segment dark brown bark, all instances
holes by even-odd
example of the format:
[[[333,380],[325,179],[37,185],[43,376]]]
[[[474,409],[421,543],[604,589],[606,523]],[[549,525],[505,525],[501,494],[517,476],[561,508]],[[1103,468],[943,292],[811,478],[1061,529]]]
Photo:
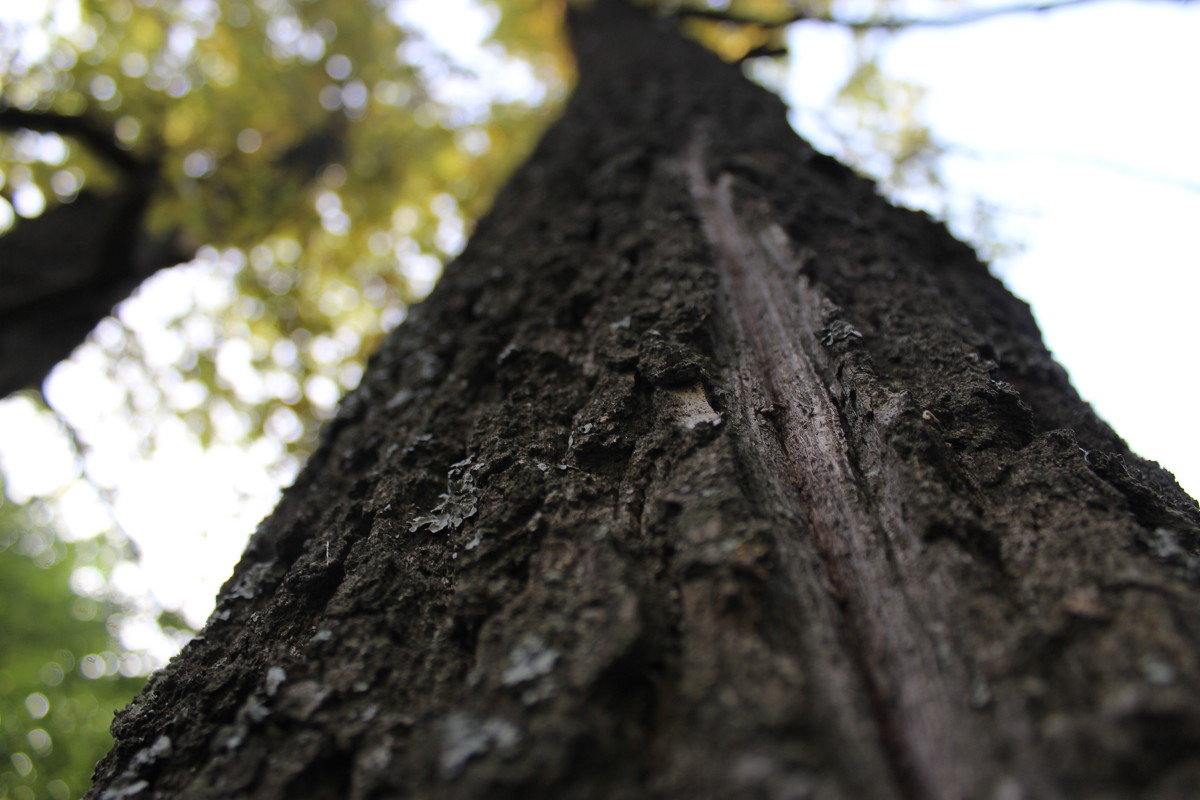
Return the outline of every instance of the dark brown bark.
[[[618,5],[601,4],[575,21],[582,80],[568,111],[505,191],[435,292],[383,346],[296,484],[254,538],[207,627],[116,721],[117,747],[100,765],[91,798],[925,798],[1190,798],[1200,789],[1198,509],[1157,466],[1140,460],[1079,400],[1043,347],[1029,312],[936,223],[881,201],[871,185],[794,137],[780,102],[701,50]]]

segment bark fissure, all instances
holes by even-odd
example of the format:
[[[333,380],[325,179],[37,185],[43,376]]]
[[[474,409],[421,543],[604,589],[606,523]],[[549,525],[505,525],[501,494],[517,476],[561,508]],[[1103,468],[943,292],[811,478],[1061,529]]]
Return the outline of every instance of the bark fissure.
[[[921,629],[907,612],[908,604],[879,554],[887,545],[886,538],[869,518],[857,491],[862,482],[851,464],[839,410],[828,390],[828,372],[815,365],[813,352],[828,315],[819,295],[802,276],[798,286],[782,284],[781,248],[767,249],[764,232],[749,230],[735,212],[731,193],[732,175],[726,172],[710,183],[701,137],[694,137],[683,160],[704,229],[714,247],[735,321],[754,350],[745,366],[769,393],[768,402],[783,413],[776,429],[794,485],[844,623],[843,640],[863,682],[900,793],[908,800],[945,796],[931,787],[948,785],[938,754],[946,752],[945,731],[923,717],[930,693],[915,693],[908,685],[888,686],[888,673],[928,675],[935,662],[912,634]],[[876,609],[880,604],[890,608],[887,620]]]

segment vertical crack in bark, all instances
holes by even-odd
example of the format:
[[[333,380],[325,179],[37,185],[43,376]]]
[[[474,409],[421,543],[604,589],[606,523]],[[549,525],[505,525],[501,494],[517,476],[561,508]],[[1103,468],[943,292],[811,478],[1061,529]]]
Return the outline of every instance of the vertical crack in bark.
[[[886,535],[858,491],[860,482],[851,462],[850,449],[836,403],[827,388],[831,377],[822,373],[818,341],[823,324],[823,299],[801,276],[798,286],[786,283],[778,259],[789,257],[743,223],[734,211],[729,173],[710,181],[701,134],[694,136],[684,154],[682,165],[706,235],[718,258],[731,315],[752,349],[739,370],[764,389],[777,417],[776,434],[831,586],[844,624],[844,645],[852,662],[857,666],[898,791],[907,800],[960,798],[966,794],[957,765],[955,712],[948,704],[949,687],[943,685],[937,659],[886,557]]]

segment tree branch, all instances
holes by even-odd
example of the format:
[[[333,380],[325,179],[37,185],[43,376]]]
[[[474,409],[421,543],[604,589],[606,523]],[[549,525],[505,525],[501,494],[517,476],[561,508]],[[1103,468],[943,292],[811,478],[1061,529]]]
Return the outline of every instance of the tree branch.
[[[153,272],[192,257],[175,232],[155,234],[145,229],[145,215],[158,179],[158,160],[142,161],[121,147],[104,122],[90,117],[0,107],[0,130],[25,130],[69,136],[79,140],[122,173],[124,186],[103,196],[85,189],[73,201],[49,208],[35,218],[22,221],[0,239],[0,398],[18,389],[40,384],[54,364],[66,357],[105,315]]]
[[[971,24],[995,17],[1026,13],[1042,13],[1092,2],[1097,0],[1060,0],[1053,2],[1018,4],[979,9],[957,15],[942,17],[883,17],[854,20],[842,18],[832,14],[801,11],[782,19],[770,20],[742,17],[724,12],[708,9],[681,9],[673,14],[677,17],[701,19],[739,24],[752,24],[770,28],[777,28],[799,22],[815,22],[838,25],[854,30],[897,30],[913,27],[949,27]]]
[[[740,63],[756,58],[767,57],[779,57],[788,55],[789,51],[786,47],[767,45],[759,45],[746,52],[738,61]]]
[[[144,163],[122,148],[103,123],[90,117],[66,115],[52,112],[33,112],[10,107],[0,109],[0,130],[14,130],[25,129],[41,133],[54,133],[78,139],[100,156],[128,175],[133,176],[143,174],[150,165]]]

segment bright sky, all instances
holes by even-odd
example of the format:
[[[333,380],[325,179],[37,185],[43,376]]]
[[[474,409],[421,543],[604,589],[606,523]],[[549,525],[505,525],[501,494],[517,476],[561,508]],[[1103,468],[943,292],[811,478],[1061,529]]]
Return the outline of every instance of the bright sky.
[[[950,29],[906,32],[891,47],[884,67],[929,88],[927,111],[937,137],[984,157],[949,157],[945,168],[955,196],[982,196],[1016,213],[1001,218],[1001,234],[1027,244],[1027,250],[997,266],[1012,288],[1032,303],[1050,346],[1070,372],[1077,387],[1141,454],[1162,461],[1194,495],[1200,494],[1200,438],[1193,410],[1199,259],[1196,237],[1200,193],[1086,163],[1095,160],[1200,184],[1200,120],[1194,83],[1200,67],[1200,7],[1179,4],[1107,3]],[[265,468],[275,454],[269,445],[221,445],[204,452],[181,427],[166,423],[162,447],[149,461],[137,455],[137,433],[111,423],[115,389],[105,381],[101,351],[92,344],[56,372],[47,388],[51,401],[95,443],[89,470],[114,485],[115,516],[140,547],[142,569],[116,576],[128,593],[149,589],[164,606],[181,608],[194,625],[202,622],[259,517],[268,512],[276,497],[276,481]],[[70,480],[77,468],[61,434],[22,397],[0,403],[0,462],[16,497],[45,493]],[[846,74],[851,40],[838,29],[813,25],[797,30],[787,96],[797,107],[798,125],[821,144],[823,131],[806,109],[820,108]],[[221,290],[206,283],[218,272],[202,264],[167,275],[126,307],[127,323],[151,325],[173,291],[201,295]],[[405,11],[456,52],[469,52],[475,45],[450,39],[461,34],[465,0],[406,0]],[[70,534],[85,537],[105,526],[105,511],[92,491],[78,485],[63,496]],[[14,0],[0,0],[0,14],[9,11]]]
[[[1024,251],[994,266],[1012,290],[1031,304],[1050,348],[1070,373],[1075,387],[1138,453],[1166,465],[1193,496],[1200,496],[1200,430],[1195,413],[1200,287],[1200,113],[1195,84],[1200,67],[1200,7],[1176,3],[1113,2],[1090,4],[1047,14],[1006,17],[964,27],[915,29],[899,36],[884,62],[884,70],[928,87],[927,110],[936,138],[983,157],[949,156],[944,163],[947,180],[956,196],[981,196],[1014,213],[1000,219],[1000,235],[1027,245]],[[794,61],[788,91],[800,128],[819,142],[823,129],[805,109],[821,108],[849,70],[847,34],[825,26],[802,26],[793,40]]]

